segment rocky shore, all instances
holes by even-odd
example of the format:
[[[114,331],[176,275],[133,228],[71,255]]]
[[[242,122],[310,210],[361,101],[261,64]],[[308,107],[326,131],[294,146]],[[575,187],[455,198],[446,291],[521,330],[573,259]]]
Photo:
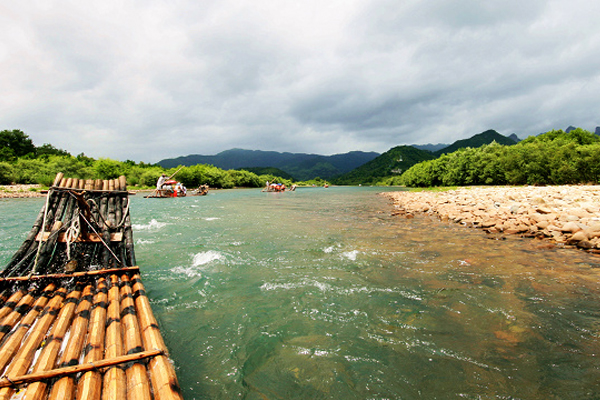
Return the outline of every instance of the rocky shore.
[[[472,187],[440,192],[425,191],[413,192],[405,191],[382,193],[393,201],[395,205],[394,215],[412,218],[416,213],[434,216],[444,221],[450,221],[470,227],[481,229],[489,233],[517,234],[523,236],[549,240],[554,243],[567,246],[574,246],[595,253],[600,253],[600,186],[549,186],[545,187]]]
[[[41,186],[37,184],[32,185],[0,185],[0,199],[5,198],[21,198],[42,197],[45,195],[39,192]]]

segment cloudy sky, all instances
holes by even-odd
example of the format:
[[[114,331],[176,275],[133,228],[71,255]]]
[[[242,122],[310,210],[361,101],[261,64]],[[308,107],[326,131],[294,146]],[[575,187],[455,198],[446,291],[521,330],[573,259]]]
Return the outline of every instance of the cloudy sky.
[[[22,0],[0,4],[0,129],[22,129],[38,145],[50,143],[74,154],[151,162],[187,154],[212,154],[232,148],[332,154],[356,150],[384,152],[400,144],[450,143],[489,129],[522,137],[572,125],[593,131],[600,123],[600,2],[589,0],[280,0],[170,0],[36,1]]]

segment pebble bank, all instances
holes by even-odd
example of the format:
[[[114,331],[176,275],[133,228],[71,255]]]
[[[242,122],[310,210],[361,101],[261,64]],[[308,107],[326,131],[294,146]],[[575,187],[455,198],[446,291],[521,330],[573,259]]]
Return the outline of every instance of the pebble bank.
[[[0,198],[19,198],[42,197],[46,195],[34,190],[38,190],[42,187],[36,183],[32,185],[0,185]]]
[[[512,234],[549,240],[558,244],[577,247],[595,253],[600,253],[600,186],[565,186],[527,187],[468,187],[440,192],[425,191],[413,192],[405,191],[382,193],[393,201],[395,205],[394,215],[410,218],[417,214],[433,215],[444,221],[450,221],[470,227],[482,229],[486,232]]]

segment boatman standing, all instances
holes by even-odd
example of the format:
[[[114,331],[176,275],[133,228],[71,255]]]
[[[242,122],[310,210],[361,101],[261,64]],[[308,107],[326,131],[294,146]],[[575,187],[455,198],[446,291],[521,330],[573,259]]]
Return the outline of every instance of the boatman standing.
[[[156,189],[159,190],[161,189],[165,182],[167,177],[166,174],[162,174],[159,178],[157,182],[157,186]]]

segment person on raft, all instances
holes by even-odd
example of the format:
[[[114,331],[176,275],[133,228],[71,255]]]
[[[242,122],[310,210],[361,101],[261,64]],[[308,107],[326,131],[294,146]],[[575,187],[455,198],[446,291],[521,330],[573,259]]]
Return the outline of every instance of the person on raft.
[[[166,174],[162,174],[159,178],[157,182],[156,189],[158,190],[162,189],[162,185],[163,186],[165,182],[167,177]]]

